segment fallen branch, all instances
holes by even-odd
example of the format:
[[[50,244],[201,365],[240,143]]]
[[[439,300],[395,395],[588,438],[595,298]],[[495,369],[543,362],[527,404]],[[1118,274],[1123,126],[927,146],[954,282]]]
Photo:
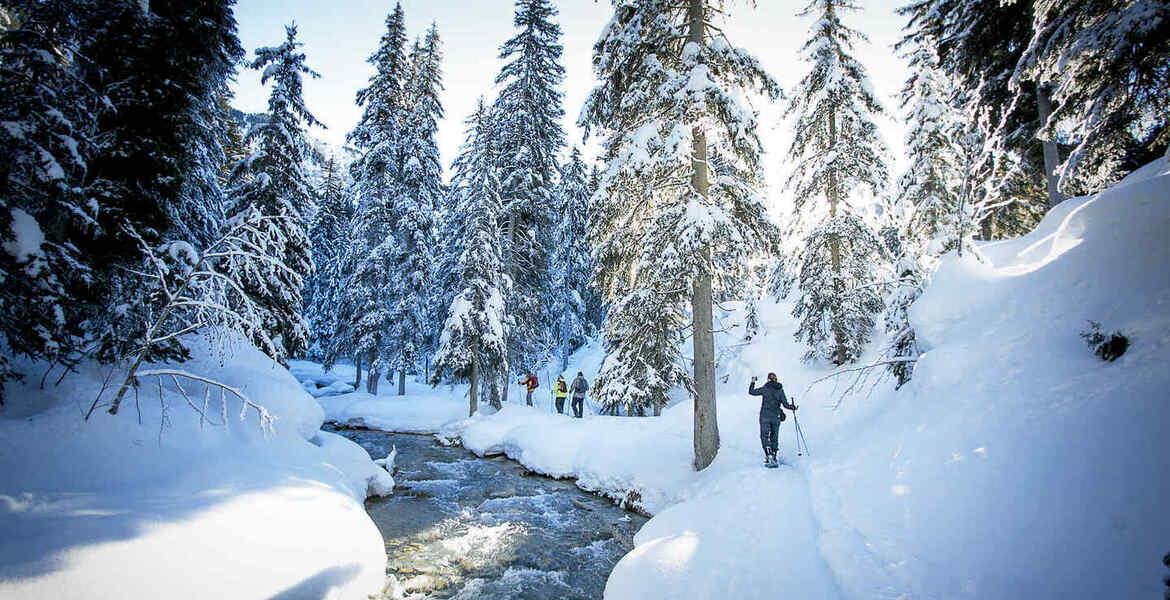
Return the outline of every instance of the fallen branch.
[[[850,373],[859,373],[858,377],[841,395],[837,401],[833,406],[833,411],[839,407],[845,396],[855,389],[859,382],[863,380],[865,375],[872,369],[893,364],[909,363],[918,361],[918,357],[894,357],[859,366],[843,368],[827,375],[814,380],[808,384],[803,392],[806,396],[815,384]]]

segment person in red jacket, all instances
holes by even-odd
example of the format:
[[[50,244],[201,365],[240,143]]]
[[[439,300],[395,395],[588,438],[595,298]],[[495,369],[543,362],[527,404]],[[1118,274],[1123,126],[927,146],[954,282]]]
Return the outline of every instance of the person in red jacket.
[[[527,390],[526,402],[528,406],[533,406],[533,392],[538,388],[539,384],[537,377],[530,372],[527,372],[525,378],[518,382],[521,385],[525,385]]]

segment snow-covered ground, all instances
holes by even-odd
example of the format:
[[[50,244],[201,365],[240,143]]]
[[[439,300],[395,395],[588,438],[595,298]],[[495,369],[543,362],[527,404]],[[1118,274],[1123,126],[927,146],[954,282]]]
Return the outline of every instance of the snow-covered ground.
[[[615,568],[606,590],[607,599],[690,598],[1119,598],[1156,597],[1161,587],[1161,557],[1170,547],[1170,439],[1163,431],[1170,422],[1170,370],[1166,366],[1170,329],[1170,168],[1164,160],[1146,167],[1102,195],[1065,201],[1028,237],[982,246],[983,258],[947,256],[911,316],[925,349],[911,383],[896,392],[888,379],[840,399],[850,379],[808,386],[829,371],[802,364],[789,304],[762,305],[765,332],[721,367],[718,414],[723,446],[715,463],[699,474],[691,471],[691,407],[684,401],[657,418],[566,417],[512,403],[499,412],[465,419],[460,389],[438,392],[419,389],[395,404],[383,397],[321,399],[332,419],[396,430],[436,430],[479,453],[504,452],[537,472],[578,478],[579,486],[631,502],[656,516],[636,536],[637,547]],[[756,399],[745,394],[749,376],[776,372],[797,404],[812,456],[794,456],[792,419],[781,427],[781,451],[791,466],[772,471],[760,468]],[[1095,358],[1078,335],[1090,319],[1130,336],[1130,350],[1111,364]],[[567,371],[594,377],[602,351],[594,345],[578,353]],[[730,348],[741,314],[726,315],[721,343]]]
[[[323,412],[289,373],[244,343],[223,364],[205,352],[206,342],[192,340],[196,358],[180,368],[237,386],[276,417],[274,433],[262,434],[254,411],[241,422],[239,403],[229,400],[227,427],[209,423],[201,430],[198,416],[169,385],[164,416],[154,380],[144,378],[137,405],[131,393],[115,417],[99,409],[87,423],[82,419],[107,372],[89,364],[54,387],[55,373],[41,390],[38,376],[7,387],[7,406],[0,408],[0,597],[25,599],[204,598],[365,598],[383,589],[385,560],[382,537],[362,506],[367,495],[390,493],[394,482],[356,443],[320,430]],[[210,421],[220,422],[219,396],[211,397]],[[202,387],[185,384],[200,403]]]

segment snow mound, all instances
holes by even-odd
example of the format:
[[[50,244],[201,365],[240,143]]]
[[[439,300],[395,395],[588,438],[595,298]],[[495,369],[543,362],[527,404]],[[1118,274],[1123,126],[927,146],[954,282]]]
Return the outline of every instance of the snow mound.
[[[239,404],[229,400],[226,428],[222,423],[218,394],[212,396],[208,422],[203,424],[170,383],[163,388],[168,409],[162,411],[155,381],[145,378],[136,398],[130,393],[116,417],[98,409],[88,423],[82,419],[108,371],[89,363],[54,387],[51,378],[42,391],[37,377],[9,387],[8,405],[0,410],[0,581],[0,598],[365,598],[383,587],[385,559],[382,537],[361,505],[367,494],[388,494],[394,482],[358,445],[319,430],[324,413],[287,371],[244,342],[223,362],[203,351],[201,339],[191,338],[195,358],[179,367],[235,386],[275,415],[275,432],[263,434],[253,411],[240,420]],[[202,388],[186,388],[201,400]]]

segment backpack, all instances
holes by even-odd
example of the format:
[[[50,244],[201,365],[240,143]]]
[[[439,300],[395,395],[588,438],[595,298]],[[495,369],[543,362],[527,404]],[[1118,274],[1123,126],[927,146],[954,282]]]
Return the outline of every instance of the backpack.
[[[558,391],[561,392],[566,392],[568,391],[566,382],[564,380],[560,380],[558,383]]]

